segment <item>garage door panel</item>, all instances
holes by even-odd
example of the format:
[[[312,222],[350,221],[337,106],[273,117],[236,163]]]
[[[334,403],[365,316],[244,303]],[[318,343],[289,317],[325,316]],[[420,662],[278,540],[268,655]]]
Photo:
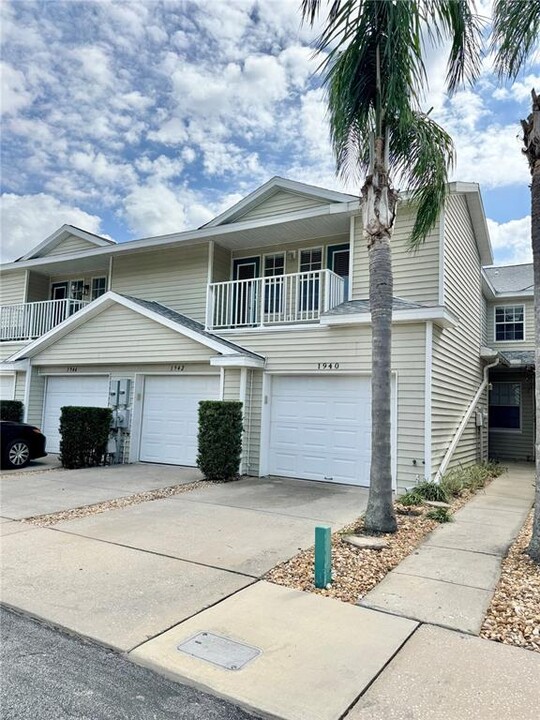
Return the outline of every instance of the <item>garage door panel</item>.
[[[56,453],[60,451],[60,434],[59,429],[61,408],[65,406],[96,407],[108,407],[109,395],[109,378],[104,376],[60,376],[56,377],[50,376],[47,381],[44,403],[42,429],[47,438],[47,452]]]
[[[200,400],[219,400],[219,377],[171,376],[147,376],[145,380],[139,456],[142,461],[191,466],[195,466],[198,447],[198,409]]]
[[[285,376],[275,376],[273,380],[270,422],[269,473],[293,477],[363,485],[369,485],[370,448],[371,444],[371,392],[369,377]]]

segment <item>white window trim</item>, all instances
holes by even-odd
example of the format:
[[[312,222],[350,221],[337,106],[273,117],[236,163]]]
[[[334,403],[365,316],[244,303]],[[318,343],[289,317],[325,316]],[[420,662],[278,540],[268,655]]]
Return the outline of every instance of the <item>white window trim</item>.
[[[326,269],[325,264],[325,259],[324,246],[320,245],[322,246],[304,247],[298,249],[298,273],[307,272],[319,272]],[[302,252],[306,252],[309,251],[321,251],[321,266],[320,270],[303,271],[300,269]]]
[[[488,432],[506,434],[519,435],[523,433],[523,386],[521,382],[509,380],[493,381],[492,385],[499,384],[504,384],[519,385],[520,391],[520,402],[519,406],[520,412],[519,418],[520,428],[508,428],[492,427],[490,422]],[[491,395],[488,398],[488,413],[491,406]],[[496,407],[516,407],[514,406],[493,406]]]
[[[283,275],[287,275],[286,269],[287,259],[286,255],[286,251],[277,251],[275,252],[262,254],[262,258],[261,277],[280,277],[274,275],[270,276],[266,276],[265,274],[266,266],[265,268],[266,259],[272,257],[277,257],[281,256],[283,259]]]
[[[90,301],[92,301],[96,299],[107,292],[108,288],[108,284],[107,277],[106,275],[99,275],[97,276],[92,276],[90,279],[90,288],[89,293]],[[103,279],[105,280],[105,284],[103,293],[99,296],[95,298],[93,296],[93,284],[94,280],[100,280],[98,279]]]
[[[527,341],[526,332],[526,307],[525,303],[510,303],[508,304],[499,304],[493,306],[493,336],[494,342],[499,344],[523,343]],[[496,313],[497,309],[515,308],[518,307],[523,307],[523,340],[497,340],[497,324],[506,324],[504,323],[497,323],[496,318]]]

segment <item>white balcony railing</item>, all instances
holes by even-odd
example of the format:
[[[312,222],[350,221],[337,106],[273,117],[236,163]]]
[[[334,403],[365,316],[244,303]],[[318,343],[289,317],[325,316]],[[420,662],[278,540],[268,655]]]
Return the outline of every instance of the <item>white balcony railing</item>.
[[[62,299],[0,306],[0,341],[13,341],[34,339],[44,334],[87,305],[88,301],[69,299]]]
[[[329,310],[344,301],[345,287],[345,280],[330,270],[320,270],[307,272],[268,277],[213,283],[208,285],[207,318],[207,328],[212,329],[264,326],[313,322],[318,320],[322,312]]]

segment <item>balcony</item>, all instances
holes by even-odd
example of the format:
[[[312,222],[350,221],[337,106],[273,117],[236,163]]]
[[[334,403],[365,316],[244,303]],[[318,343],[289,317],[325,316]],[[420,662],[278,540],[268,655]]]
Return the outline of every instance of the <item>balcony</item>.
[[[330,270],[319,270],[300,273],[214,283],[208,285],[207,320],[207,328],[215,330],[261,327],[289,324],[312,323],[318,321],[322,313],[331,309],[345,300],[345,280]]]
[[[88,301],[69,299],[61,299],[0,306],[0,341],[28,341],[41,336],[87,305]]]

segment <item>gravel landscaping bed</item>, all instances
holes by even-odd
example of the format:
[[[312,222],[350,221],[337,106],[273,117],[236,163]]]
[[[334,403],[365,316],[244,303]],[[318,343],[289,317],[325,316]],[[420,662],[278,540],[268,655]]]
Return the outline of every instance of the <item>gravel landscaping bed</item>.
[[[155,490],[146,491],[98,503],[62,511],[25,518],[21,521],[41,527],[47,527],[52,526],[62,521],[76,519],[105,512],[110,510],[161,499],[187,492],[211,484],[206,481],[196,481],[192,483],[175,485]]]
[[[502,564],[500,579],[484,622],[480,635],[482,637],[540,652],[540,567],[532,561],[525,551],[530,541],[532,531],[533,513],[532,511]]]
[[[383,534],[378,536],[386,541],[389,546],[381,550],[361,549],[353,547],[342,539],[345,535],[356,534],[361,535],[363,531],[363,517],[359,518],[351,524],[332,534],[332,585],[324,589],[315,588],[313,580],[314,556],[313,548],[301,552],[289,560],[275,567],[266,575],[265,579],[274,583],[295,589],[312,592],[346,602],[355,604],[379,583],[382,579],[417,547],[427,534],[439,525],[437,521],[426,517],[432,508],[425,506],[405,507],[396,502],[396,511],[398,523],[398,531],[393,534]],[[450,512],[454,512],[465,504],[471,497],[473,493],[468,492],[451,502]]]

